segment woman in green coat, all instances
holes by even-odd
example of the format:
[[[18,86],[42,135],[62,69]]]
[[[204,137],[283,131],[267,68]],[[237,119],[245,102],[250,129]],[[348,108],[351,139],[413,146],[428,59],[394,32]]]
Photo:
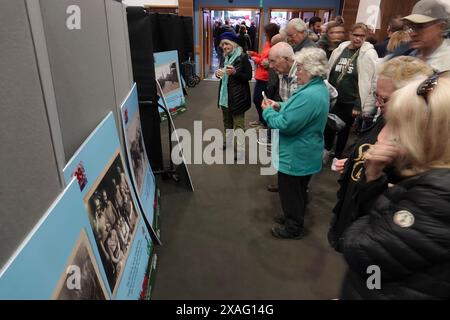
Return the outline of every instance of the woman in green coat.
[[[329,109],[329,94],[323,78],[327,70],[327,59],[326,54],[322,49],[314,48],[305,48],[294,56],[297,63],[297,80],[300,86],[286,102],[279,103],[272,100],[266,99],[263,104],[263,115],[270,128],[278,130],[278,134],[274,133],[272,152],[278,173],[279,195],[284,215],[275,217],[275,221],[283,226],[272,228],[272,235],[277,238],[288,239],[301,239],[304,235],[304,214],[306,206],[306,190],[310,177],[322,169],[322,154],[324,143],[323,135]]]

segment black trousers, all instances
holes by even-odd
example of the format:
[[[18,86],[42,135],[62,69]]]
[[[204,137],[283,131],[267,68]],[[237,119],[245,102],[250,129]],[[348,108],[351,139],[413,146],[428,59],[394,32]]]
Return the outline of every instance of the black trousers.
[[[293,176],[278,172],[278,177],[279,195],[284,216],[286,220],[285,225],[286,231],[292,234],[297,235],[303,231],[304,225],[304,217],[306,206],[307,188],[311,175],[303,176]]]
[[[261,106],[263,100],[262,91],[266,91],[267,85],[267,81],[256,80],[256,82],[254,90],[253,101],[257,110],[258,114],[259,120],[264,126],[268,126],[262,115],[263,111]]]
[[[346,104],[338,102],[336,104],[330,112],[337,115],[344,121],[346,125],[341,131],[337,133],[337,139],[335,151],[335,158],[341,159],[342,154],[346,146],[349,136],[350,131],[354,121],[352,114],[353,104]],[[329,151],[333,148],[334,141],[336,134],[336,132],[327,126],[325,129],[324,133],[325,149]]]

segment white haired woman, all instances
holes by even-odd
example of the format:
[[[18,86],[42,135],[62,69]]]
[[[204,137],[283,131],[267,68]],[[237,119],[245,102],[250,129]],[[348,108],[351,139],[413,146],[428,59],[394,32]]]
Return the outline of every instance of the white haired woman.
[[[220,78],[218,106],[222,109],[224,127],[226,136],[226,140],[224,143],[224,149],[231,144],[234,135],[229,135],[230,129],[236,130],[239,129],[245,130],[245,113],[251,106],[251,96],[249,82],[252,77],[252,68],[247,55],[238,44],[239,39],[236,34],[229,32],[225,32],[220,37],[220,45],[223,50],[224,58],[220,63],[221,69],[216,70],[215,75]],[[237,140],[239,157],[243,156],[242,152],[245,141],[243,137],[237,135]]]
[[[329,93],[323,79],[327,69],[327,60],[325,52],[321,49],[315,48],[305,48],[300,52],[293,56],[297,63],[297,80],[300,86],[286,102],[279,103],[268,99],[263,102],[263,115],[270,128],[279,130],[278,153],[279,159],[275,161],[278,172],[279,195],[284,215],[275,217],[275,221],[284,227],[272,227],[272,235],[277,238],[288,239],[301,239],[304,235],[304,214],[306,207],[306,191],[310,177],[322,169],[323,132],[326,124],[329,107]],[[272,143],[277,143],[276,134]]]
[[[423,80],[417,80],[394,93],[389,102],[386,113],[386,124],[387,134],[366,152],[365,171],[356,199],[359,204],[359,218],[347,230],[344,236],[343,253],[349,267],[344,283],[341,298],[349,299],[450,299],[450,291],[450,111],[448,103],[450,99],[450,76],[448,72],[442,75],[436,74]],[[383,169],[392,164],[403,177],[403,180],[390,189]],[[369,282],[367,269],[378,270],[378,280]],[[378,290],[369,290],[368,283]]]

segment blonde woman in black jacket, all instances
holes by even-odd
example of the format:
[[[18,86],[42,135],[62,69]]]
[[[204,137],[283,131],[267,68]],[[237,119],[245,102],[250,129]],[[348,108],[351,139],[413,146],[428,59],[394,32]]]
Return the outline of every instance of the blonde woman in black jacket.
[[[424,80],[416,81],[395,92],[388,105],[386,118],[387,122],[376,143],[365,153],[365,173],[356,195],[360,218],[353,223],[344,234],[343,253],[349,267],[342,290],[342,299],[450,299],[450,109],[448,103],[450,99],[450,75],[446,74],[434,75]],[[387,165],[393,165],[404,178],[401,182],[390,188],[383,170]]]

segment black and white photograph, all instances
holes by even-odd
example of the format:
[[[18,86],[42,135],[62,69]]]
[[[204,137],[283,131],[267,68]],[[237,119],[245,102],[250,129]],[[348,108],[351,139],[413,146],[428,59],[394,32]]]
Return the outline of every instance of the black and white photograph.
[[[127,131],[128,147],[130,152],[131,158],[132,163],[131,164],[136,184],[137,192],[140,196],[145,173],[145,167],[148,162],[145,151],[143,137],[141,128],[140,117],[139,112],[135,112],[135,115],[131,122],[126,129]]]
[[[73,251],[59,282],[54,294],[53,299],[58,300],[108,300],[108,295],[105,286],[101,278],[96,260],[94,255],[85,230],[83,229]],[[79,278],[77,278],[77,272],[79,272]]]
[[[165,96],[166,96],[172,92],[180,89],[180,83],[178,75],[177,65],[177,61],[173,61],[166,64],[159,66],[155,66],[155,72],[156,78],[159,82]]]
[[[126,263],[129,250],[133,241],[139,217],[136,207],[131,195],[130,185],[123,166],[119,151],[118,149],[109,166],[107,170],[86,196],[84,200],[89,215],[89,219],[96,239],[96,241],[111,290],[114,294]]]

